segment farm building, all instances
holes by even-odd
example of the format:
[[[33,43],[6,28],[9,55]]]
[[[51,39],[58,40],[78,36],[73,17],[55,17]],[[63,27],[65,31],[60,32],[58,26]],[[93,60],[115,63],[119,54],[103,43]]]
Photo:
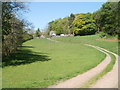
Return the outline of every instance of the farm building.
[[[50,31],[49,36],[52,37],[56,36],[56,35],[55,31]]]

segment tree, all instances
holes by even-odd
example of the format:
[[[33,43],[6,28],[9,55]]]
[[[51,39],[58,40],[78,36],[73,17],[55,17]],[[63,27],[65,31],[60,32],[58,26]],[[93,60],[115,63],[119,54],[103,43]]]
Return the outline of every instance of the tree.
[[[95,22],[92,17],[92,14],[88,13],[86,14],[80,14],[76,15],[76,18],[73,22],[74,27],[74,31],[75,35],[90,35],[95,34],[95,33],[97,30],[95,23]]]
[[[119,18],[118,20],[119,16],[119,11],[120,9],[118,9],[120,5],[119,6],[119,2],[105,2],[107,3],[103,4],[101,8],[99,9],[101,10],[99,10],[92,15],[94,15],[94,19],[98,28],[100,29],[98,30],[106,33],[110,35],[117,35],[119,33],[118,24]]]
[[[23,40],[22,42],[23,42],[33,39],[33,35],[29,33],[25,32],[24,32],[22,36]]]
[[[117,4],[116,11],[115,10],[116,14],[115,12],[116,18],[116,31],[118,35],[118,39],[120,40],[120,0]]]
[[[48,30],[51,31],[55,31],[57,35],[64,34],[68,34],[68,18],[64,17],[66,18],[61,19],[61,18],[51,22],[49,22]]]
[[[3,57],[5,56],[9,56],[10,54],[15,52],[17,48],[17,46],[23,45],[22,44],[23,40],[23,36],[22,38],[24,27],[26,26],[24,22],[23,22],[24,20],[19,19],[17,16],[18,12],[25,10],[25,6],[24,3],[12,2],[3,2],[2,5],[2,10],[3,8],[2,13],[2,18],[1,16],[2,20],[2,53]]]
[[[40,37],[40,32],[41,34],[39,27],[37,31],[36,29],[36,34],[35,32],[36,37]]]
[[[68,16],[68,26],[69,34],[70,34],[74,31],[72,29],[73,25],[74,24],[72,24],[75,18],[75,15],[71,13],[70,16],[69,18]]]

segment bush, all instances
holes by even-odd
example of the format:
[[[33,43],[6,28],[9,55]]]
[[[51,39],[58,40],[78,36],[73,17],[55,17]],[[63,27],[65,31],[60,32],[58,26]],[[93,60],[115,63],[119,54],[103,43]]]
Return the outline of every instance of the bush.
[[[24,33],[23,36],[23,42],[33,39],[33,35],[26,33]]]
[[[104,38],[110,36],[108,34],[104,32],[100,32],[99,34],[100,38]]]

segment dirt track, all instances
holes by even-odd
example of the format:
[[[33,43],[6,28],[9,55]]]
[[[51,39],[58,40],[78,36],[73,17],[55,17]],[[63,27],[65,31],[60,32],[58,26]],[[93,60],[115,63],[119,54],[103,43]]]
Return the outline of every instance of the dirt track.
[[[94,84],[90,87],[93,88],[118,88],[118,55],[115,54],[109,51],[102,48],[99,49],[105,50],[105,51],[110,53],[114,55],[116,58],[116,62],[112,70],[109,72],[99,80]]]
[[[116,58],[116,62],[112,70],[105,75],[99,80],[94,84],[90,87],[93,88],[118,88],[118,55],[115,55],[117,54],[111,52],[107,50],[106,49],[91,45],[87,44],[84,45],[89,46],[98,50],[106,54],[106,56],[105,60],[103,60],[100,64],[88,71],[84,73],[72,78],[65,81],[57,84],[55,85],[50,86],[47,88],[79,88],[86,82],[96,75],[100,73],[103,69],[105,69],[106,66],[110,63],[111,59],[110,55],[107,53],[109,53],[113,54]],[[55,42],[57,42],[57,41],[49,39],[47,39]]]

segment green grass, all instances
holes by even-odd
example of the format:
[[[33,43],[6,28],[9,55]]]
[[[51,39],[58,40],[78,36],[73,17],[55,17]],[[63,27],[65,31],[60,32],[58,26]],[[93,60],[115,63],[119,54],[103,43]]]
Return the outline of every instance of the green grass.
[[[115,56],[109,53],[111,57],[112,60],[111,61],[103,71],[102,71],[98,74],[92,78],[81,87],[82,88],[91,88],[89,87],[102,77],[108,72],[111,71],[114,65],[116,60]]]
[[[89,36],[83,36],[79,37],[81,36],[75,37],[67,37],[53,38],[55,40],[64,42],[73,43],[88,44],[89,44],[102,47],[119,55],[120,55],[120,52],[118,52],[119,47],[118,49],[118,43],[120,43],[120,42],[116,41],[112,41],[111,39],[116,39],[116,37],[112,37],[105,39],[107,40],[102,40],[101,38],[101,41],[99,35],[91,35]],[[112,60],[108,66],[100,73],[98,74],[83,85],[82,88],[88,88],[103,76],[108,72],[111,71],[115,63],[115,56],[109,53],[112,59]]]
[[[93,48],[82,45],[84,44],[74,43],[66,43],[60,42],[56,43],[48,40],[46,39],[35,39],[25,42],[23,45],[23,47],[19,47],[18,51],[10,57],[5,59],[7,60],[7,62],[3,62],[3,71],[2,69],[3,75],[3,81],[2,79],[3,88],[44,88],[56,83],[61,80],[65,80],[71,78],[88,70],[94,67],[100,63],[105,58],[105,54]]]
[[[67,37],[53,38],[54,40],[63,41],[61,42],[75,43],[88,44],[89,44],[101,47],[106,49],[119,55],[120,55],[120,52],[118,52],[118,41],[110,41],[98,40],[96,39],[100,39],[99,35],[90,35],[88,36],[81,36],[71,37]]]

